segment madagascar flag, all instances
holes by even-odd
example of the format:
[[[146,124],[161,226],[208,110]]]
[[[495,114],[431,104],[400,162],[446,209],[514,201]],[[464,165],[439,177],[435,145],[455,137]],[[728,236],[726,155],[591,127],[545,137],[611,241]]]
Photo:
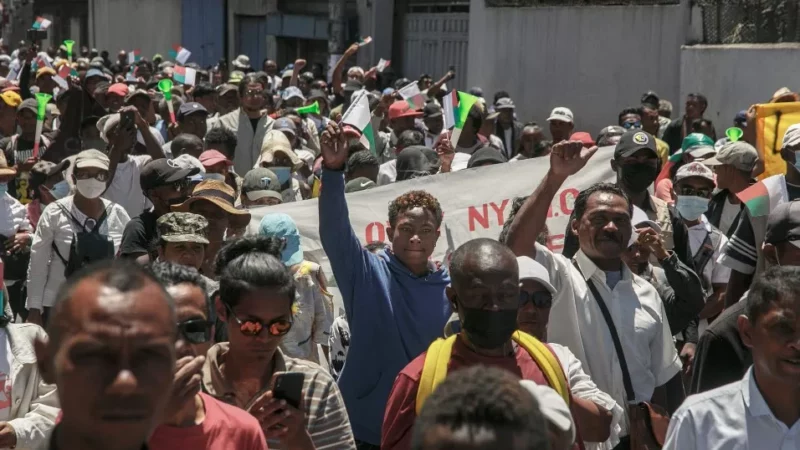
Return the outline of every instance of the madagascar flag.
[[[738,193],[737,196],[745,205],[752,217],[757,217],[768,216],[777,205],[788,202],[788,194],[784,175],[778,174],[761,180],[744,190]]]

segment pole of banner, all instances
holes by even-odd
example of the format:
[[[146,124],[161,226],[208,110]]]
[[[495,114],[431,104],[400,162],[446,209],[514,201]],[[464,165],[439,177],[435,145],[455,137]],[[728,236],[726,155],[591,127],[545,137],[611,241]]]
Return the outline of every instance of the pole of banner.
[[[174,107],[172,103],[172,94],[173,82],[169,79],[166,78],[159,81],[158,86],[159,90],[163,93],[169,111],[171,123],[176,123],[175,115],[174,111]]]
[[[44,122],[46,115],[46,107],[52,96],[45,93],[38,93],[35,95],[37,102],[37,121],[34,144],[33,155],[34,158],[38,158],[41,136]]]

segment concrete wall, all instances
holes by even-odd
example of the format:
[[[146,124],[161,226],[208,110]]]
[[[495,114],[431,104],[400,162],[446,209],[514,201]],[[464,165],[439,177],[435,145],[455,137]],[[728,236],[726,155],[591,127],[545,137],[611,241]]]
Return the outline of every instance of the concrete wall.
[[[709,107],[705,116],[714,122],[718,134],[723,133],[726,128],[732,126],[733,118],[737,112],[753,104],[767,102],[776,90],[784,86],[796,91],[800,90],[800,83],[797,75],[800,71],[800,44],[742,44],[738,45],[708,45],[686,46],[681,49],[681,100],[673,106],[677,109],[683,107],[683,100],[688,93],[699,92],[708,97]]]
[[[109,50],[113,56],[121,49],[128,51],[139,49],[144,57],[149,59],[158,52],[166,57],[173,44],[181,42],[181,0],[89,0],[89,36],[93,46]]]
[[[519,120],[544,123],[553,107],[564,106],[571,107],[576,115],[576,129],[588,131],[594,136],[603,127],[617,122],[617,114],[625,107],[638,105],[642,94],[651,88],[664,98],[676,101],[680,90],[680,50],[689,29],[690,11],[686,0],[680,5],[652,6],[544,7],[536,8],[486,8],[484,0],[470,0],[468,85],[483,87],[485,96],[490,100],[496,90],[507,90],[515,101]]]

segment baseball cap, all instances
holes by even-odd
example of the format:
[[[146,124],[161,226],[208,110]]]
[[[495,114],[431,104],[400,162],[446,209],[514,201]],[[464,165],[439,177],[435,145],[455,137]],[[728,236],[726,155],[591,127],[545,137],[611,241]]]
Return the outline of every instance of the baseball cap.
[[[549,386],[536,384],[533,380],[520,380],[519,383],[523,387],[535,398],[543,417],[545,418],[548,423],[570,438],[570,444],[574,443],[576,436],[576,427],[569,407],[566,403],[561,395]]]
[[[281,213],[273,213],[264,215],[260,223],[258,233],[263,236],[275,237],[284,239],[285,245],[281,255],[281,259],[285,266],[290,267],[302,263],[303,259],[303,253],[300,247],[300,235],[294,221],[289,215]]]
[[[789,127],[784,135],[781,148],[784,149],[788,147],[796,147],[800,146],[800,124],[794,124]]]
[[[233,164],[226,156],[217,150],[207,150],[201,153],[199,159],[203,166],[207,168],[215,165],[221,163],[226,163],[227,166],[232,166]]]
[[[650,149],[654,155],[658,156],[655,138],[654,138],[647,132],[636,130],[631,130],[623,134],[615,148],[614,155],[614,160],[631,156],[641,149]]]
[[[715,156],[702,162],[707,166],[716,166],[724,164],[730,165],[741,171],[751,173],[758,159],[758,154],[756,149],[748,143],[743,141],[731,142],[726,144],[719,150]]]
[[[413,110],[409,104],[405,101],[395,101],[390,107],[388,112],[389,120],[393,120],[398,118],[411,117],[421,117],[424,113],[421,111]]]
[[[106,79],[108,78],[102,70],[96,69],[92,68],[94,69],[89,69],[86,73],[84,80],[88,80],[89,78],[96,77],[100,77]]]
[[[483,93],[483,89],[479,87],[476,86],[469,89],[468,93],[474,96],[482,98],[484,94]]]
[[[251,215],[248,210],[236,208],[234,205],[236,198],[236,191],[221,180],[206,179],[197,184],[194,188],[190,197],[181,204],[172,206],[173,211],[178,212],[190,212],[191,205],[195,202],[200,201],[206,201],[212,203],[227,213],[232,227],[235,228],[245,227],[251,220]]]
[[[519,256],[517,260],[519,268],[519,280],[533,280],[541,284],[552,295],[556,295],[556,290],[549,281],[550,279],[549,275],[545,267],[538,262],[527,256]]]
[[[152,100],[148,92],[142,89],[137,89],[128,93],[125,99],[125,104],[130,104],[133,99],[138,97],[142,97],[147,99],[148,101]]]
[[[236,91],[239,89],[236,85],[228,83],[224,83],[217,87],[217,89],[218,95],[222,96],[232,91]]]
[[[596,144],[594,140],[589,133],[585,132],[577,132],[573,133],[569,140],[577,141],[581,141],[585,147],[592,147]]]
[[[43,67],[39,69],[38,68],[36,75],[36,79],[40,78],[42,76],[47,75],[54,76],[57,74],[55,70],[53,68],[49,67]]]
[[[326,94],[322,90],[316,89],[312,89],[309,94],[308,99],[312,100],[315,99],[322,99],[327,100],[328,98]]]
[[[734,123],[740,126],[746,127],[747,123],[747,110],[740,110],[736,115],[734,119]]]
[[[292,162],[293,170],[297,170],[305,164],[295,152],[292,148],[288,139],[282,131],[273,129],[268,132],[264,139],[259,157],[256,162],[255,166],[262,166],[262,163],[273,163],[276,153],[280,152],[286,155]]]
[[[646,226],[651,228],[655,231],[660,234],[662,230],[661,226],[657,222],[653,220],[648,217],[646,212],[639,207],[635,205],[633,207],[633,212],[631,220],[631,225],[634,230],[638,227]]]
[[[476,150],[470,158],[467,164],[467,168],[472,168],[480,165],[505,163],[507,160],[503,154],[497,149],[491,146],[486,146],[477,150]]]
[[[800,248],[800,201],[795,200],[777,205],[770,214],[767,221],[764,243],[775,244],[787,241]]]
[[[298,87],[294,86],[290,86],[284,90],[282,96],[282,100],[286,101],[292,98],[299,98],[305,101],[305,97],[302,92]]]
[[[22,103],[22,99],[18,93],[11,91],[5,91],[0,94],[0,97],[6,105],[16,108]]]
[[[241,191],[251,201],[255,201],[267,197],[275,198],[282,201],[281,186],[280,182],[276,174],[269,169],[258,167],[247,172],[243,179]]]
[[[108,156],[99,150],[93,149],[84,150],[77,154],[75,160],[75,169],[88,168],[96,168],[108,171],[110,163]]]
[[[495,110],[511,109],[515,109],[515,107],[514,103],[510,98],[504,97],[505,98],[501,98],[496,101],[494,106]]]
[[[365,177],[360,177],[349,181],[345,186],[345,193],[357,192],[365,190],[371,189],[378,186],[373,181]]]
[[[36,99],[30,98],[21,102],[17,108],[17,112],[22,112],[20,111],[27,110],[32,112],[35,114],[37,114],[38,107]]]
[[[183,180],[200,172],[197,168],[186,169],[181,167],[178,163],[170,159],[162,158],[150,161],[144,165],[140,174],[140,183],[142,190],[147,190],[162,186],[168,185]]]
[[[210,244],[207,238],[208,220],[204,217],[197,214],[185,212],[172,212],[164,215],[157,220],[157,226],[159,238],[165,242],[191,242],[203,244]]]
[[[442,107],[437,104],[438,103],[430,102],[425,105],[423,112],[423,118],[431,118],[442,117],[443,113]]]
[[[237,70],[235,70],[230,73],[228,83],[226,84],[231,84],[238,85],[244,78],[244,72]]]
[[[123,83],[115,83],[110,86],[108,90],[108,95],[114,94],[120,96],[124,98],[128,96],[129,93],[128,86]]]
[[[683,139],[681,149],[684,151],[691,151],[699,147],[714,147],[714,141],[710,138],[704,134],[700,133],[691,133]]]
[[[345,93],[351,94],[359,90],[363,89],[363,85],[362,83],[358,81],[353,79],[349,79],[345,84],[345,85],[343,89]]]
[[[190,115],[195,114],[203,114],[207,116],[208,112],[204,106],[199,103],[195,102],[188,102],[181,105],[177,114],[177,120],[180,120]]]
[[[273,126],[273,130],[285,131],[289,132],[293,135],[297,135],[297,130],[294,121],[285,117],[283,117],[276,120]]]
[[[555,120],[570,123],[574,123],[574,116],[571,110],[565,107],[557,107],[552,110],[550,117],[546,120],[551,121]]]
[[[653,91],[648,91],[642,95],[641,101],[641,105],[651,109],[657,110],[660,102],[660,97]]]
[[[677,183],[688,178],[696,177],[705,179],[715,184],[714,175],[710,168],[700,162],[691,162],[680,167],[675,176],[674,183]]]

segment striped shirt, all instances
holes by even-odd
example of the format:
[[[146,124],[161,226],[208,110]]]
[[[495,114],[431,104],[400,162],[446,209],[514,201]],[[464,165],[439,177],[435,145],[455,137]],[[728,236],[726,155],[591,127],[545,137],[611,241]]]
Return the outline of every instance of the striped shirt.
[[[315,363],[286,356],[278,349],[275,354],[274,372],[301,372],[305,374],[303,389],[303,407],[306,417],[306,427],[317,450],[331,449],[342,450],[356,450],[355,443],[346,409],[338,387],[329,373]],[[216,344],[209,350],[203,370],[202,388],[204,392],[222,401],[246,410],[270,387],[259,392],[244,404],[237,400],[235,389],[231,381],[226,379],[221,369],[229,346],[228,342]],[[268,440],[269,449],[287,449],[279,440]]]

